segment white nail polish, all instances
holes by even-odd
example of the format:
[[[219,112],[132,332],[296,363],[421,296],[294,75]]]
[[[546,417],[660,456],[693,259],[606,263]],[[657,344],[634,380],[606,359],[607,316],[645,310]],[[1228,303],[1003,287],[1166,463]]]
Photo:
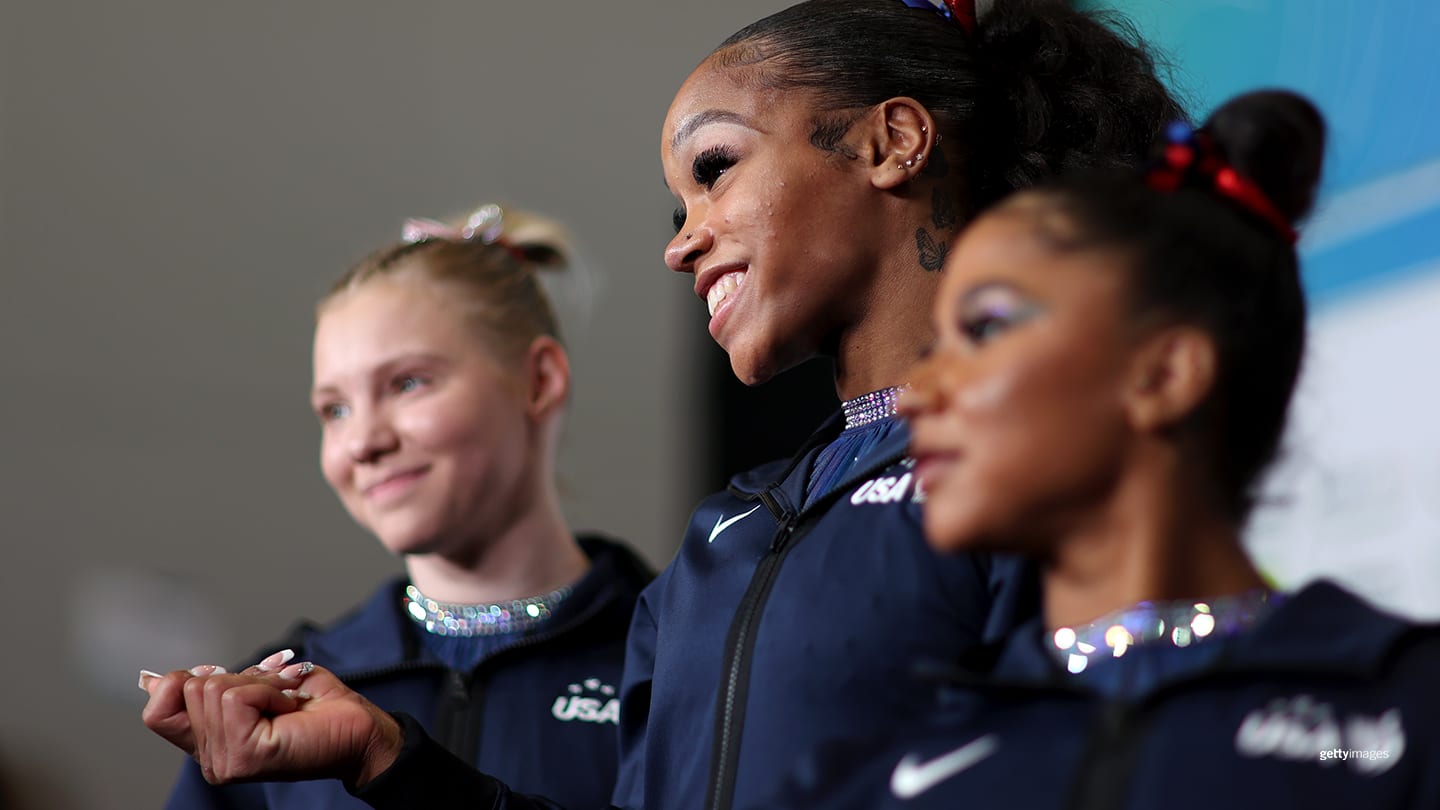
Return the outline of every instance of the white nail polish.
[[[140,675],[138,683],[139,688],[143,691],[148,691],[145,687],[145,681],[147,677],[152,678],[163,678],[162,674],[143,669],[140,671]]]
[[[271,655],[266,658],[256,666],[262,671],[272,671],[278,669],[286,664],[294,658],[295,654],[294,650],[287,648]]]

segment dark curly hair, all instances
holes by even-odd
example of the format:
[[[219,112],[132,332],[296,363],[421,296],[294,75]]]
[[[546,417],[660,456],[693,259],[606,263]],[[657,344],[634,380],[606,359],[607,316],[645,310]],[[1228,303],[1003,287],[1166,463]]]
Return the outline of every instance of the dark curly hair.
[[[1080,168],[1135,165],[1165,124],[1184,117],[1181,107],[1157,77],[1153,59],[1133,29],[1119,17],[1077,11],[1061,0],[997,0],[993,11],[982,16],[975,36],[928,10],[911,8],[896,0],[808,0],[751,24],[724,41],[711,57],[715,64],[734,71],[738,81],[769,89],[813,91],[819,108],[811,140],[818,148],[841,151],[840,140],[863,111],[892,97],[909,96],[927,107],[936,120],[950,159],[960,161],[965,207],[973,211],[1052,174]]]
[[[1133,306],[1141,314],[1157,314],[1199,326],[1211,334],[1218,349],[1217,380],[1207,400],[1190,421],[1216,468],[1222,496],[1233,517],[1242,521],[1254,505],[1256,480],[1276,455],[1304,353],[1306,309],[1297,255],[1290,238],[1271,222],[1214,191],[1213,183],[1195,179],[1175,191],[1155,191],[1134,172],[1092,172],[1051,179],[1034,190],[1061,210],[1073,233],[1047,235],[1058,249],[1115,249],[1128,258]],[[1295,224],[1309,212],[1319,185],[1325,140],[1325,122],[1316,108],[1302,97],[1286,91],[1258,91],[1240,96],[1219,108],[1202,127],[1228,164],[1259,187],[1281,216]]]

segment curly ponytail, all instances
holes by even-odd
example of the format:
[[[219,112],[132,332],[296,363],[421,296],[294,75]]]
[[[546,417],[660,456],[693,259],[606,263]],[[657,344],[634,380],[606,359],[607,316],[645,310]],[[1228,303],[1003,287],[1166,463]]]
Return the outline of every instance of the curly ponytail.
[[[807,0],[746,27],[723,42],[710,58],[742,83],[773,89],[814,92],[819,110],[810,141],[819,148],[834,149],[858,112],[900,95],[916,99],[931,112],[953,158],[960,161],[972,211],[1051,173],[1086,166],[1132,165],[1141,160],[1163,125],[1182,116],[1180,107],[1156,76],[1153,60],[1131,28],[1119,20],[1077,11],[1061,0],[1002,0],[991,13],[982,16],[975,36],[931,11],[909,7],[898,0]]]

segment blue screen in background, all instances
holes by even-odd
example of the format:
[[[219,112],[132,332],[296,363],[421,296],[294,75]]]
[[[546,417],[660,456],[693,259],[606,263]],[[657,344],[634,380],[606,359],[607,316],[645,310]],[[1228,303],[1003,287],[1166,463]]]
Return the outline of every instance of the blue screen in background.
[[[1188,101],[1197,123],[1224,99],[1261,86],[1299,90],[1319,105],[1331,128],[1325,180],[1315,214],[1303,229],[1300,246],[1306,290],[1312,309],[1310,342],[1284,448],[1247,535],[1249,547],[1266,572],[1282,586],[1293,587],[1318,576],[1337,579],[1386,606],[1414,615],[1440,616],[1440,482],[1440,3],[1435,0],[1115,0],[1087,6],[1115,9],[1130,19],[1170,68],[1170,84]]]

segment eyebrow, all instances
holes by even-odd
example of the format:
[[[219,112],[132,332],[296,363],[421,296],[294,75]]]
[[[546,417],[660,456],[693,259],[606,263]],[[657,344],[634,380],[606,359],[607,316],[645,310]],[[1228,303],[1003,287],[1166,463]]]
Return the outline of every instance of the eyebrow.
[[[685,141],[692,137],[697,130],[704,126],[715,123],[730,123],[752,128],[746,118],[738,113],[731,111],[719,109],[708,109],[688,117],[678,125],[671,141],[670,147],[673,152]]]

